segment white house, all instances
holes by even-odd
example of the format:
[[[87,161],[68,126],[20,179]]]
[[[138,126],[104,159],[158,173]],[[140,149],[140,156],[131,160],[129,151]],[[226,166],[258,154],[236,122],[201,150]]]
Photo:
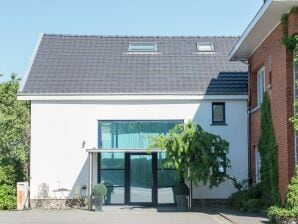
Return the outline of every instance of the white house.
[[[164,155],[160,152],[145,153],[149,137],[157,134],[166,133],[176,124],[190,120],[200,124],[205,130],[219,135],[230,143],[229,157],[232,168],[225,171],[239,180],[248,179],[248,136],[247,113],[247,66],[240,62],[230,62],[227,55],[239,38],[235,37],[173,37],[95,36],[63,35],[43,34],[39,41],[30,69],[18,96],[19,100],[31,100],[31,160],[30,179],[31,199],[38,199],[38,186],[42,183],[48,183],[51,196],[54,190],[62,187],[71,190],[88,184],[88,154],[85,149],[95,149],[92,155],[93,183],[104,182],[108,187],[110,193],[105,202],[109,204],[165,204],[174,203],[173,191],[176,183],[175,170],[164,169],[159,165]],[[194,186],[192,199],[225,199],[236,190],[231,182],[227,181],[212,190],[207,186]]]

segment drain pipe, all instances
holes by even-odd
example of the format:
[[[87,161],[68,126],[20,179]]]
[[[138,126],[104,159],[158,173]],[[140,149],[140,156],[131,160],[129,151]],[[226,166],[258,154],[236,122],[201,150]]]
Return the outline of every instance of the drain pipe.
[[[92,161],[93,159],[92,152],[88,152],[89,169],[88,182],[88,210],[91,211],[92,209],[92,187],[93,171],[93,163],[92,165],[93,161]]]
[[[248,92],[247,109],[247,128],[248,134],[247,132],[248,150],[248,177],[249,183],[247,184],[251,185],[252,183],[251,163],[251,132],[250,122],[251,114],[251,106],[250,89],[251,77],[250,73],[251,71],[251,67],[249,63],[248,64]]]

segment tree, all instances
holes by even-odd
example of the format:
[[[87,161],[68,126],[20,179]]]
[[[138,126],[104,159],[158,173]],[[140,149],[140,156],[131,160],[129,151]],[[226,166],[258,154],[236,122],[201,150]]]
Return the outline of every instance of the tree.
[[[221,138],[220,136],[214,135],[205,131],[198,125],[193,124],[191,121],[186,124],[180,124],[176,126],[166,135],[161,135],[153,138],[149,149],[158,148],[166,151],[166,157],[163,166],[167,168],[175,168],[179,174],[183,179],[190,180],[197,184],[202,181],[205,184],[209,183],[210,187],[217,186],[225,179],[226,175],[224,171],[230,166],[229,160],[226,156],[229,148],[229,143]]]
[[[15,190],[17,182],[28,180],[29,148],[29,130],[30,108],[29,102],[21,101],[17,101],[17,92],[19,88],[20,79],[14,74],[11,75],[11,80],[0,83],[0,209],[9,209],[15,207]]]

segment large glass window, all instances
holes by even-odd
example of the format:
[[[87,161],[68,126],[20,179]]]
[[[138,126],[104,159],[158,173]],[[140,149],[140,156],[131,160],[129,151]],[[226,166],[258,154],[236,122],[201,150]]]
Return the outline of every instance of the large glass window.
[[[107,194],[105,197],[104,203],[107,204],[123,204],[124,202],[124,198],[125,176],[125,154],[121,152],[117,153],[107,152],[99,154],[100,158],[100,179],[101,183],[105,184],[107,188]]]
[[[107,186],[107,194],[104,199],[105,204],[119,204],[140,202],[145,203],[155,200],[152,194],[155,194],[153,190],[153,184],[156,180],[158,199],[159,204],[176,203],[175,193],[175,189],[178,179],[177,173],[175,169],[167,168],[163,167],[162,162],[165,158],[165,152],[154,153],[153,156],[155,158],[153,163],[152,154],[139,154],[131,152],[135,149],[145,149],[150,145],[150,141],[152,137],[162,134],[166,134],[178,124],[184,122],[178,120],[170,121],[99,121],[99,135],[98,147],[104,150],[99,155],[99,171],[98,175],[99,181]],[[124,149],[130,149],[129,153]],[[110,149],[120,149],[118,150],[108,150]]]
[[[171,204],[176,203],[175,190],[176,187],[178,182],[179,182],[180,178],[176,170],[172,168],[168,168],[164,167],[164,162],[165,156],[166,158],[165,152],[159,152],[157,155],[158,160],[157,161],[157,178],[158,198],[158,204]]]
[[[177,124],[183,122],[179,121],[99,121],[99,148],[106,149],[112,149],[116,148],[125,149],[145,149],[150,145],[150,141],[152,137],[162,134],[166,134]]]

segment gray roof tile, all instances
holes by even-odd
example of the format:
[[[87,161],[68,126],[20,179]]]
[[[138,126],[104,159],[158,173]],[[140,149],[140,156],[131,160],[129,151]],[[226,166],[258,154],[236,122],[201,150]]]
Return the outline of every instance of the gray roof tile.
[[[240,62],[234,62],[228,61],[228,53],[237,41],[239,37],[157,37],[111,36],[90,36],[45,34],[43,36],[24,87],[21,94],[61,94],[65,93],[84,94],[182,94],[247,94],[247,66]],[[158,54],[131,54],[127,52],[129,42],[138,42],[136,41],[151,42],[157,42]],[[213,42],[215,47],[215,54],[200,54],[196,52],[196,42]]]

